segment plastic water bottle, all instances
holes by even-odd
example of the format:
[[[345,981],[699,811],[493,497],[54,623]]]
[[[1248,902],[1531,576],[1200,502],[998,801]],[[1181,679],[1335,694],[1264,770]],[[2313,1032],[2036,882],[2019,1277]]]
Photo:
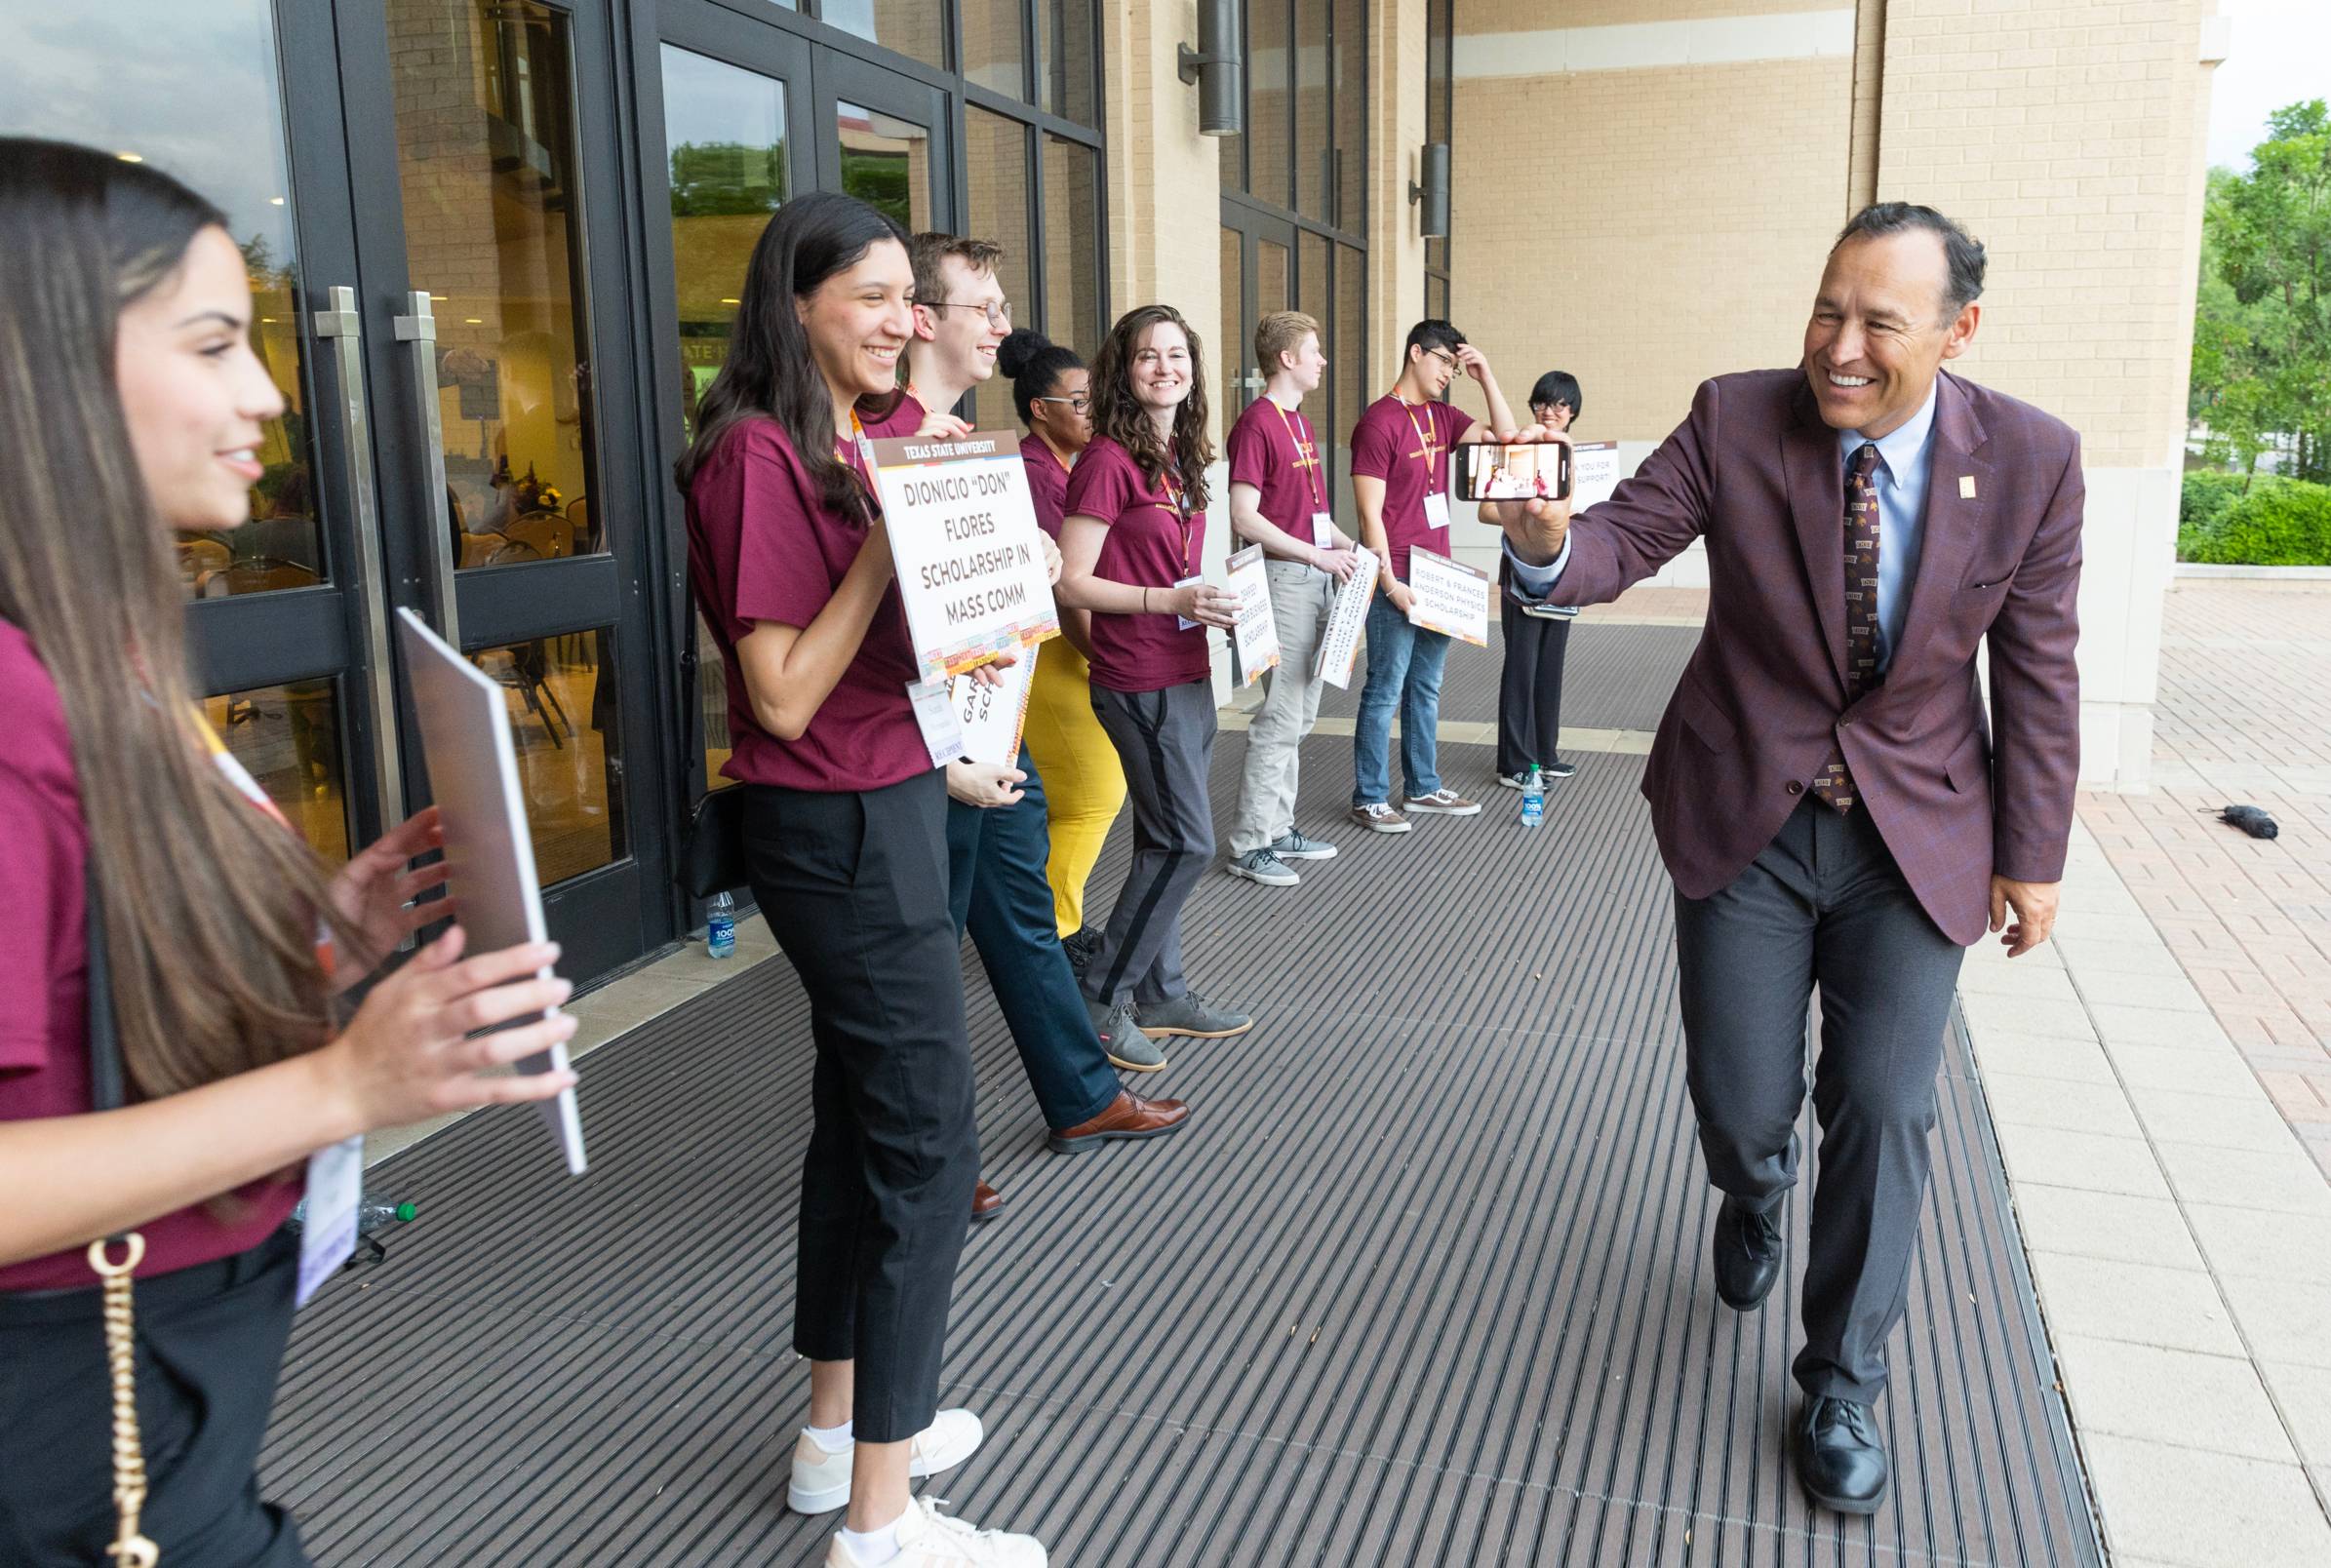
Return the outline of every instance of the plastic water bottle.
[[[1522,790],[1521,825],[1525,828],[1536,828],[1542,825],[1545,800],[1545,790],[1540,766],[1532,764]]]
[[[735,916],[733,900],[729,892],[724,890],[716,895],[709,909],[706,944],[707,956],[716,959],[731,958],[735,949]]]
[[[393,1224],[409,1223],[417,1216],[416,1205],[408,1199],[392,1202],[367,1200],[361,1203],[358,1212],[358,1235],[364,1238]]]

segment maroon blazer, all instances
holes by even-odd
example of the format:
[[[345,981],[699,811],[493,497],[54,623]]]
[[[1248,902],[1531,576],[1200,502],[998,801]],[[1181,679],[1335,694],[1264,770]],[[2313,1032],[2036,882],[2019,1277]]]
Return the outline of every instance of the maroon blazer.
[[[1609,498],[1572,521],[1569,560],[1554,593],[1564,604],[1606,603],[1704,536],[1712,584],[1706,628],[1661,721],[1642,785],[1664,859],[1679,893],[1701,899],[1727,885],[1763,849],[1798,804],[1835,739],[1841,744],[1861,799],[1926,912],[1955,942],[1971,945],[1987,929],[1991,875],[2054,882],[2064,870],[2078,761],[2078,687],[2074,656],[2084,488],[2076,433],[2037,409],[1946,373],[1939,377],[1924,531],[1904,630],[1882,685],[1848,705],[1843,580],[1843,477],[1837,433],[1821,422],[1801,370],[1722,375],[1700,385],[1688,419]],[[1987,724],[1973,660],[1987,639],[1993,723]]]

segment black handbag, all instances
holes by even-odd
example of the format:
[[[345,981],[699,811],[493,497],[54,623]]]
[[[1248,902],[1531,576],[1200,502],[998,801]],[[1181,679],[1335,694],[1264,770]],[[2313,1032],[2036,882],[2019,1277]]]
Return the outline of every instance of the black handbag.
[[[709,899],[722,892],[745,887],[748,880],[743,838],[743,788],[733,786],[709,792],[692,804],[681,832],[673,880],[694,899]],[[691,751],[698,755],[702,753],[701,709],[697,689],[697,658],[692,648],[682,655],[682,689],[690,718],[688,728]]]

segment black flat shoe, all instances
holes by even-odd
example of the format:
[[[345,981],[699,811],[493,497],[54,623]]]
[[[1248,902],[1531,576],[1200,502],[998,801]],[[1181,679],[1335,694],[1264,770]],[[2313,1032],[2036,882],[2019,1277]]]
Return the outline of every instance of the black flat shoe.
[[[1810,1397],[1801,1409],[1792,1434],[1793,1459],[1800,1485],[1812,1502],[1840,1513],[1874,1514],[1885,1500],[1890,1484],[1889,1462],[1875,1430],[1872,1406],[1835,1397]]]
[[[1776,1215],[1757,1212],[1728,1195],[1719,1209],[1713,1239],[1714,1274],[1718,1295],[1725,1306],[1744,1313],[1761,1306],[1778,1276],[1784,1251]]]

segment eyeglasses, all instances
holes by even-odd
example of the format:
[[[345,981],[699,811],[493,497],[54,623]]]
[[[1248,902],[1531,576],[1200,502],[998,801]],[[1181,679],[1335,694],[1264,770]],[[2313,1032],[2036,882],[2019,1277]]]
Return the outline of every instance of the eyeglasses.
[[[1458,361],[1455,355],[1444,350],[1437,349],[1427,349],[1426,353],[1428,357],[1443,360],[1451,370],[1456,368]]]
[[[934,310],[946,310],[960,308],[981,310],[991,328],[1004,328],[1009,325],[1011,308],[1008,300],[984,304],[966,302],[924,302],[924,308]]]
[[[1044,395],[1031,400],[1037,402],[1051,402],[1067,404],[1076,412],[1082,414],[1088,411],[1090,400],[1087,394],[1061,395]]]

